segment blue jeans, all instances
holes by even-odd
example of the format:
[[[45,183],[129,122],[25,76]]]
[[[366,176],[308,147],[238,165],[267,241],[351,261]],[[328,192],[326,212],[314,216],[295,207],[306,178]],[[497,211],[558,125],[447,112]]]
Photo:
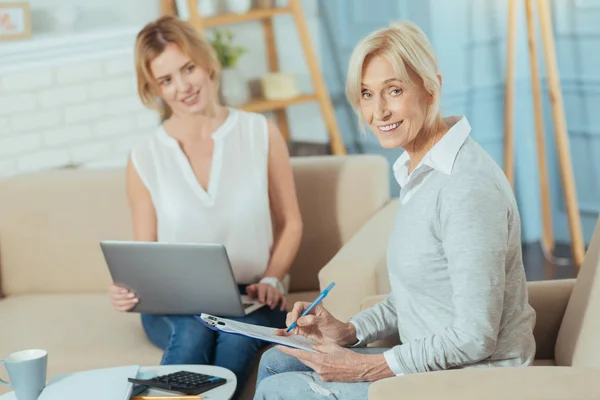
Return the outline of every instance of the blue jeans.
[[[217,332],[206,327],[192,316],[184,315],[159,315],[143,314],[141,318],[144,329],[151,342],[164,351],[160,365],[187,364],[199,364],[214,365],[226,368],[235,373],[238,382],[234,399],[238,395],[247,377],[248,372],[258,353],[267,343],[262,341],[241,336]],[[230,317],[229,319],[247,323],[278,328],[284,328],[286,311],[281,311],[277,308],[271,310],[267,305],[243,317]],[[245,293],[245,287],[240,287],[241,293]]]
[[[370,382],[347,383],[339,382],[325,382],[310,368],[303,364],[294,357],[286,354],[275,348],[271,348],[262,355],[258,373],[254,400],[268,400],[286,399],[291,400],[300,399],[313,400],[340,399],[357,400],[367,399]],[[386,348],[355,348],[354,351],[364,354],[380,354],[389,349]]]

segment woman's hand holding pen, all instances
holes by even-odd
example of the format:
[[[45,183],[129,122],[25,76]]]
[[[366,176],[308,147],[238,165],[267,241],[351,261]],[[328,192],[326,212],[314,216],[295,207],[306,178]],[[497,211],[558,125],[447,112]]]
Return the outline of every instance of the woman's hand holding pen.
[[[356,331],[354,325],[340,321],[334,317],[320,304],[316,305],[307,316],[300,317],[305,310],[312,304],[308,302],[296,302],[291,312],[287,313],[286,324],[289,328],[295,321],[297,324],[289,333],[284,329],[277,330],[275,334],[280,336],[299,335],[309,338],[321,344],[334,343],[340,346],[347,346],[355,344],[358,340],[356,337]]]
[[[312,347],[317,352],[311,352],[286,346],[276,346],[281,352],[295,357],[302,363],[316,372],[323,381],[354,382],[374,381],[394,375],[388,366],[383,354],[369,355],[357,353],[345,347],[357,343],[356,330],[353,324],[341,322],[335,318],[324,308],[319,303],[306,315],[301,317],[302,313],[312,304],[307,302],[298,302],[287,316],[286,324],[289,326],[296,321],[296,326],[288,333],[284,330],[275,331],[275,335],[290,335],[299,334],[320,343]]]

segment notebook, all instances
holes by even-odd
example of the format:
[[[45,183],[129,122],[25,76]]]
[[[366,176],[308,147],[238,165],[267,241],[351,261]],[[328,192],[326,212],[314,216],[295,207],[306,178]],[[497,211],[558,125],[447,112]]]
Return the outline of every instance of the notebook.
[[[52,378],[39,396],[38,400],[60,400],[71,399],[104,400],[110,399],[121,400],[129,400],[133,385],[126,380],[129,378],[136,378],[140,366],[125,366],[112,368],[92,370],[65,375],[57,376]]]

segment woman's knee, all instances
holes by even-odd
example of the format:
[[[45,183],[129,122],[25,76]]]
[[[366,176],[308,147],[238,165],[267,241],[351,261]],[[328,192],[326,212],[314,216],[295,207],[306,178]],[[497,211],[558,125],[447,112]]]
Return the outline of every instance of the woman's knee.
[[[213,331],[196,322],[191,317],[165,316],[165,321],[169,327],[170,334],[168,344],[165,349],[165,353],[163,356],[162,364],[204,364],[209,363],[215,343],[215,337]]]
[[[195,321],[192,317],[180,317],[178,318],[169,318],[169,321],[171,329],[171,343],[176,342],[179,346],[191,348],[195,348],[207,346],[214,346],[215,342],[215,332]]]
[[[171,334],[171,330],[169,326],[165,320],[160,316],[149,314],[142,314],[141,317],[142,326],[148,338],[154,345],[163,350],[168,346],[169,341]]]
[[[319,376],[314,372],[308,371],[303,372],[287,372],[279,374],[275,374],[265,378],[259,383],[255,393],[255,400],[272,399],[282,399],[293,400],[297,399],[308,400],[341,399],[366,399],[368,395],[369,382],[351,383],[323,382]]]
[[[276,348],[271,348],[263,354],[260,361],[257,379],[257,385],[260,385],[263,380],[273,375],[289,372],[309,372],[311,369],[298,361],[298,359],[282,352]]]
[[[295,398],[295,396],[290,396],[290,393],[300,393],[304,390],[300,387],[304,385],[301,377],[301,373],[293,372],[287,372],[289,373],[274,374],[262,380],[258,385],[255,392],[254,400],[272,400],[288,398]]]
[[[259,369],[261,372],[265,370],[271,373],[278,373],[286,371],[286,360],[288,355],[273,347],[263,353],[260,360]]]

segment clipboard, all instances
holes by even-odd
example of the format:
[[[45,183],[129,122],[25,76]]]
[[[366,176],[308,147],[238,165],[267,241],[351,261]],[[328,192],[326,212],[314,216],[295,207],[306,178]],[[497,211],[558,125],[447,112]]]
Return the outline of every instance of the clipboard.
[[[317,344],[317,342],[299,335],[289,336],[276,336],[274,332],[278,329],[258,325],[254,325],[228,319],[218,317],[203,313],[199,316],[194,316],[196,319],[209,328],[213,330],[230,334],[235,334],[244,336],[290,347],[304,350],[312,352],[318,352],[311,347]]]

